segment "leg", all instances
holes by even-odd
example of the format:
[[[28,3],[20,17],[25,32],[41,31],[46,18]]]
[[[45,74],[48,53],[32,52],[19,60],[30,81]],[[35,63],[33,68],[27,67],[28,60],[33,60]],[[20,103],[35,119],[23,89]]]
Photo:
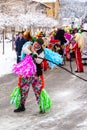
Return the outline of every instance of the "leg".
[[[29,84],[28,78],[22,78],[22,82],[20,87],[21,89],[21,104],[24,104],[25,106],[25,102],[27,98],[30,87],[30,82]]]
[[[25,102],[27,98],[30,86],[30,85],[27,78],[22,78],[21,85],[20,83],[21,96],[21,103],[20,107],[14,110],[14,112],[20,112],[25,111]]]
[[[40,100],[40,93],[43,87],[42,88],[42,84],[40,78],[36,76],[35,76],[33,77],[32,78],[32,83],[33,91],[34,91],[37,102],[38,104]]]
[[[40,77],[42,84],[42,88],[44,88],[45,84],[44,79],[44,75],[41,75]]]
[[[77,71],[78,72],[83,72],[84,71],[82,62],[81,53],[78,53],[77,57],[76,58]]]

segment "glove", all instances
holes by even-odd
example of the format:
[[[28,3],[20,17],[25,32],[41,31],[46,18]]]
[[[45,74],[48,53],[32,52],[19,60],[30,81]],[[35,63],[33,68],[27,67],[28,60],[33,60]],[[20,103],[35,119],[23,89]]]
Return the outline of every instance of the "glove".
[[[33,54],[33,57],[36,58],[37,58],[37,54]]]

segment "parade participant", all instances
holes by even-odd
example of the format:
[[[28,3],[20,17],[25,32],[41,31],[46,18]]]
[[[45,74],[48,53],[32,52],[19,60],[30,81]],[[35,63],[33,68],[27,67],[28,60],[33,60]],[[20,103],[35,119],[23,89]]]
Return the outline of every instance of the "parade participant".
[[[70,44],[68,42],[65,47],[66,60],[68,60],[66,61],[70,60]]]
[[[36,73],[32,74],[34,75],[29,76],[25,76],[25,78],[22,74],[19,78],[20,80],[19,86],[20,84],[21,94],[21,104],[18,108],[14,110],[14,112],[18,112],[25,111],[25,102],[28,95],[29,90],[30,86],[30,84],[32,84],[33,90],[35,94],[37,102],[38,104],[40,100],[40,93],[42,90],[44,86],[44,82],[43,81],[44,79],[42,73],[42,69],[40,65],[40,64],[42,61],[42,59],[39,59],[38,56],[42,57],[43,59],[44,57],[44,55],[43,50],[41,46],[44,42],[42,38],[38,38],[36,42],[32,45],[30,44],[23,47],[23,51],[24,51],[26,55],[30,55],[32,56],[34,61],[36,65]],[[29,66],[27,65],[31,63],[32,59],[26,56],[25,59],[26,57],[25,62],[23,59],[19,66],[17,66],[20,71],[21,68],[21,72],[23,69],[23,74],[24,73],[24,69],[23,68],[26,66],[26,68]],[[28,64],[28,59],[29,61],[29,62]],[[14,69],[15,71],[15,66]],[[22,64],[22,68],[21,67]],[[42,78],[42,82],[41,80]]]
[[[24,37],[27,41],[24,45],[22,51],[25,55],[28,54],[32,54],[36,55],[37,53],[37,56],[44,58],[44,52],[42,46],[44,44],[44,40],[42,38],[38,38],[36,41],[36,43],[35,41],[33,45],[32,40],[32,35],[30,31],[25,31],[24,33]],[[43,72],[43,68],[42,64],[43,66],[42,61],[45,59],[35,58],[34,59],[37,69],[37,76],[40,76],[42,83],[43,89],[44,87],[44,78]],[[22,56],[21,57],[23,60]]]
[[[26,47],[23,48],[23,50],[25,54],[30,54],[33,55],[34,58],[34,62],[35,62],[37,69],[36,75],[37,74],[37,76],[40,76],[41,80],[42,80],[42,85],[44,89],[44,76],[43,76],[43,68],[42,68],[42,64],[41,63],[42,63],[42,61],[44,60],[44,51],[42,47],[43,44],[44,44],[44,42],[42,38],[38,38],[36,41],[36,42],[33,43],[33,45],[31,45],[29,44],[29,45],[27,45]],[[39,59],[38,57],[40,57]],[[41,59],[42,58],[42,59]]]
[[[75,57],[77,68],[75,72],[84,72],[82,61],[81,54],[84,48],[84,41],[82,36],[80,35],[82,34],[77,33],[74,35],[75,41],[75,43],[73,47],[70,47],[70,49],[74,50],[75,54]]]
[[[66,32],[62,29],[58,29],[56,32],[54,39],[61,41],[60,42],[61,47],[60,48],[60,53],[63,57],[64,53],[64,50],[65,46],[64,45],[67,41],[64,35],[65,33]]]
[[[20,112],[25,111],[25,104],[28,94],[30,87],[31,84],[33,89],[33,90],[35,94],[38,105],[39,105],[40,99],[40,94],[42,90],[42,84],[40,79],[36,74],[36,67],[31,56],[29,55],[27,55],[24,60],[23,60],[19,63],[15,65],[14,66],[14,70],[12,70],[21,76],[17,79],[19,79],[18,86],[20,89],[21,96],[20,101],[20,105],[17,107],[18,108],[13,111],[15,112]],[[21,75],[20,73],[21,70]]]
[[[22,50],[25,52],[26,55],[24,59],[19,63],[15,65],[14,64],[13,71],[13,72],[19,75],[20,76],[18,86],[20,87],[21,97],[21,102],[19,107],[18,105],[18,108],[14,110],[14,112],[18,112],[25,111],[25,104],[28,94],[30,86],[31,85],[32,85],[34,93],[35,93],[36,99],[39,106],[40,112],[42,113],[50,109],[51,107],[51,100],[49,96],[44,88],[44,80],[43,73],[42,69],[41,64],[44,58],[44,54],[46,58],[46,59],[54,61],[57,65],[58,64],[62,63],[62,59],[60,55],[46,48],[44,48],[44,51],[42,47],[42,46],[44,42],[42,38],[38,38],[33,44],[34,45],[30,44],[27,44],[25,47],[24,45]],[[14,99],[16,97],[12,96],[10,97],[14,97],[12,102],[12,103],[15,102],[16,99]],[[53,65],[51,64],[52,68],[54,65],[53,63]],[[14,95],[14,94],[15,93],[11,94]]]

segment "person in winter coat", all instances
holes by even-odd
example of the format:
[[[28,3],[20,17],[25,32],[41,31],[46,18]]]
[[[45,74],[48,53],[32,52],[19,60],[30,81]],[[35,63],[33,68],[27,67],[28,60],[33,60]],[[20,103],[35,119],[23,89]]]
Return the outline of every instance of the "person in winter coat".
[[[15,50],[16,49],[17,58],[17,62],[18,64],[21,60],[21,54],[22,48],[24,44],[26,41],[24,37],[23,36],[23,32],[20,32],[18,37],[16,41],[15,42],[16,46]]]
[[[65,33],[66,32],[62,29],[58,29],[56,32],[54,39],[61,41],[60,42],[61,47],[60,48],[60,53],[63,57],[64,51],[64,45],[67,41],[64,35]]]

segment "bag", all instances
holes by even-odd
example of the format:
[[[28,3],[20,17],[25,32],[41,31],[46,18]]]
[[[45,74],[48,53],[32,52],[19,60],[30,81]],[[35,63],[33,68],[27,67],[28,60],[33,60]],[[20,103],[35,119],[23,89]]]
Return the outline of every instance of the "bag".
[[[45,111],[50,109],[52,104],[52,102],[46,90],[44,89],[43,88],[40,94],[40,98],[39,107],[40,111],[45,112]]]
[[[18,85],[17,88],[16,86],[10,96],[10,104],[18,108],[20,106],[21,102],[20,103],[21,99],[21,95],[20,88]]]

